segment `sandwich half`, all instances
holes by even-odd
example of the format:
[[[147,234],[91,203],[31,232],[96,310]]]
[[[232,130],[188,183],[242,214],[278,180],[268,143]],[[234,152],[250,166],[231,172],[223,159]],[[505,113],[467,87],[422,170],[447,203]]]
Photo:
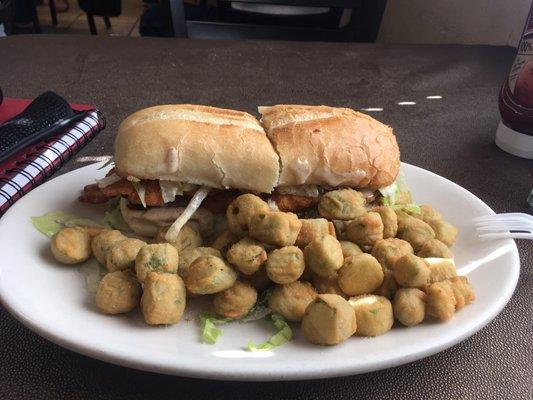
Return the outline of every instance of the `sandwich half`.
[[[86,187],[80,199],[85,202],[100,203],[120,195],[122,216],[133,231],[145,236],[154,236],[160,227],[172,225],[167,233],[167,237],[175,236],[183,224],[192,218],[207,230],[205,220],[212,220],[212,215],[224,213],[229,203],[240,194],[249,192],[261,195],[275,209],[307,214],[314,212],[320,195],[326,191],[347,187],[354,188],[365,193],[369,203],[374,202],[393,185],[399,171],[400,154],[392,129],[367,115],[349,109],[323,106],[283,105],[260,107],[261,121],[244,112],[205,106],[184,104],[151,107],[132,114],[120,124],[115,144],[114,167],[105,179]]]

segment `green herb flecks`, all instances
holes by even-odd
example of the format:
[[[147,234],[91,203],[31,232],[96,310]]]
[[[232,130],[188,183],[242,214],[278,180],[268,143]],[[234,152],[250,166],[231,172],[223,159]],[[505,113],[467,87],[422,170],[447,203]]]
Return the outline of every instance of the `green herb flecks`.
[[[151,254],[150,258],[146,264],[147,267],[151,270],[159,270],[162,266],[164,263],[164,261],[155,254]]]

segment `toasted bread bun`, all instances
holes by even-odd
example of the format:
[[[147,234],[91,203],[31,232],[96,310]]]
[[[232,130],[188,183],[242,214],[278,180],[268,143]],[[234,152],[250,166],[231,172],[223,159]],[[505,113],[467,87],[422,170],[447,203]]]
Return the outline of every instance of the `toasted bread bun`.
[[[400,163],[400,154],[392,128],[379,122],[367,115],[345,108],[336,108],[323,106],[287,105],[277,105],[257,108],[262,115],[261,120],[274,147],[280,158],[281,170],[278,186],[311,184],[337,186],[380,188],[392,184],[398,174]]]
[[[252,116],[244,112],[197,105],[162,105],[141,110],[131,115],[120,124],[115,145],[115,165],[117,175],[128,178],[172,180],[218,188],[229,188],[270,193],[276,185],[279,177],[279,159],[259,122]]]

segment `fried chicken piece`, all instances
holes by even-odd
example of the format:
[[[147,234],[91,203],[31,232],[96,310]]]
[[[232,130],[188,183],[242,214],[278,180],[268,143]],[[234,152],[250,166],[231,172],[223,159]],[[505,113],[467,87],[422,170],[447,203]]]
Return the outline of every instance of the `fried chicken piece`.
[[[278,207],[280,211],[289,212],[296,212],[304,210],[314,206],[318,203],[318,198],[314,197],[308,197],[296,195],[282,195],[275,192],[272,196],[272,200],[274,200]]]

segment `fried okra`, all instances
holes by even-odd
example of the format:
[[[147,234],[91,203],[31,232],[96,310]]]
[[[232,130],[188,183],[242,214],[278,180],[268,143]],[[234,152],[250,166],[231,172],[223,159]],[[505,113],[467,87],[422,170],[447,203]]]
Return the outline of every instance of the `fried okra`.
[[[163,227],[158,230],[156,237],[156,242],[161,243],[169,243],[173,246],[180,252],[184,250],[192,248],[199,247],[203,245],[203,241],[201,236],[198,230],[191,223],[187,223],[180,230],[176,239],[170,242],[166,240],[165,236],[169,228],[170,227]]]
[[[312,343],[322,345],[334,345],[343,342],[354,334],[357,328],[356,318],[354,310],[350,304],[343,297],[333,294],[319,294],[308,306],[305,311],[302,321],[302,333],[307,340]]]
[[[345,259],[342,267],[338,272],[338,282],[341,290],[345,293],[352,296],[372,293],[380,287],[383,281],[384,276],[382,267],[376,259],[370,254],[363,253],[359,255],[349,257]]]
[[[467,277],[463,276],[459,276],[449,279],[449,281],[452,289],[456,300],[456,311],[475,300],[475,293]]]
[[[384,277],[383,282],[379,288],[373,294],[385,297],[391,300],[394,296],[399,287],[393,275],[392,271],[388,269],[383,269]]]
[[[393,275],[397,283],[401,286],[415,288],[424,288],[430,281],[431,272],[429,267],[425,260],[412,254],[407,254],[396,261],[393,268]]]
[[[225,230],[216,238],[211,246],[212,248],[216,249],[223,254],[227,254],[226,253],[233,244],[239,241],[240,237],[234,234],[230,230]]]
[[[176,274],[178,270],[179,260],[178,252],[174,246],[168,243],[160,243],[156,244],[150,244],[146,245],[140,249],[135,260],[135,271],[139,282],[143,283],[150,272],[155,272]]]
[[[413,248],[409,243],[403,240],[395,238],[390,238],[377,241],[374,246],[371,253],[379,262],[385,270],[391,270],[398,259],[407,254],[413,254]]]
[[[267,254],[263,245],[259,241],[246,237],[231,246],[226,255],[228,262],[236,267],[237,270],[246,275],[250,275],[259,270],[259,269],[267,259]]]
[[[456,305],[456,301],[453,289],[448,281],[443,281],[430,284],[426,289],[426,313],[429,315],[438,319],[445,320],[452,318],[455,312]]]
[[[315,239],[324,235],[328,234],[336,237],[335,228],[332,222],[327,220],[323,218],[317,218],[315,219],[300,219],[302,226],[299,233],[296,241],[296,245],[300,247],[304,247],[310,242]]]
[[[356,335],[372,337],[384,334],[391,329],[394,321],[392,306],[391,302],[385,297],[373,295],[362,295],[360,296],[352,297],[348,301],[355,313],[357,324],[357,328]]]
[[[107,314],[113,314],[126,313],[134,309],[137,305],[141,296],[141,287],[133,273],[130,271],[121,271],[119,270],[106,274],[99,283],[96,294],[96,304],[99,310]]]
[[[286,284],[297,281],[303,273],[305,268],[304,254],[303,254],[302,250],[295,246],[287,246],[272,251],[268,256],[265,266],[269,279],[278,284]]]
[[[85,230],[80,228],[68,227],[60,230],[52,237],[51,244],[51,250],[55,258],[60,262],[66,264],[74,264],[83,262],[87,260],[91,257],[91,235]]]
[[[431,220],[443,220],[442,216],[436,209],[429,205],[421,205],[420,208],[422,216],[423,221],[427,223]]]
[[[127,269],[134,268],[136,257],[141,248],[145,246],[147,242],[133,238],[128,238],[117,243],[107,252],[105,265],[110,272]]]
[[[271,286],[273,283],[269,278],[266,272],[266,268],[264,266],[254,273],[250,275],[245,275],[241,276],[242,281],[250,285],[256,289],[256,290],[261,291]]]
[[[352,220],[366,213],[366,200],[362,193],[352,189],[340,189],[327,192],[321,196],[318,205],[318,210],[320,215],[330,220]]]
[[[229,288],[216,294],[213,299],[213,309],[217,314],[227,318],[236,319],[243,317],[248,314],[255,304],[257,300],[257,293],[256,289],[249,285],[235,280],[235,283]]]
[[[195,261],[198,257],[210,255],[215,256],[222,258],[221,252],[213,247],[197,247],[182,251],[179,255],[178,273],[183,279],[187,273],[189,267],[191,263]]]
[[[296,281],[291,283],[282,285],[277,285],[272,292],[268,302],[268,306],[273,312],[281,315],[289,321],[301,321],[308,305],[316,298],[317,294],[315,290],[310,283],[306,282]]]
[[[175,324],[179,322],[183,314],[186,303],[186,295],[185,286],[182,279],[178,275],[162,273],[150,272],[147,276],[144,283],[143,293],[141,299],[141,309],[146,323],[152,325],[171,324]]]
[[[428,258],[424,260],[428,263],[430,271],[430,282],[433,283],[450,279],[457,276],[456,267],[452,259],[448,259],[432,258]]]
[[[251,217],[249,234],[253,238],[261,242],[277,246],[289,246],[294,245],[298,236],[302,223],[294,213],[287,212],[268,211],[270,212],[262,212],[255,214]]]
[[[186,288],[192,293],[197,294],[212,294],[220,292],[229,288],[234,284],[237,278],[237,273],[221,258],[214,256],[200,256],[189,267],[185,279]]]
[[[118,230],[106,230],[93,237],[91,244],[91,248],[93,253],[96,258],[101,264],[105,265],[107,252],[117,243],[127,238]]]
[[[358,245],[352,242],[348,241],[340,241],[342,252],[345,259],[348,257],[356,255],[362,254],[363,252]]]
[[[425,314],[425,303],[426,295],[422,290],[414,288],[401,288],[395,294],[393,302],[393,310],[395,318],[402,324],[406,326],[413,326],[419,324],[424,320]]]
[[[424,243],[417,254],[420,257],[426,258],[430,257],[445,258],[453,258],[453,254],[451,251],[444,243],[437,239],[431,239]]]
[[[373,211],[380,214],[383,225],[383,238],[387,239],[388,238],[393,238],[396,236],[398,228],[398,219],[396,214],[393,208],[389,206],[381,206],[373,208]]]
[[[250,223],[253,216],[258,213],[268,213],[270,209],[267,203],[257,196],[252,194],[243,194],[234,199],[227,208],[226,215],[229,229],[234,235],[241,236],[247,235],[250,229]]]
[[[346,232],[347,238],[351,241],[361,246],[373,246],[378,240],[383,239],[384,226],[382,222],[380,214],[376,212],[368,212],[353,219],[347,227]]]
[[[314,274],[312,281],[313,285],[316,289],[319,294],[335,294],[339,295],[343,297],[348,297],[341,289],[339,285],[338,278],[338,273],[335,273],[326,277],[321,276]]]
[[[413,217],[409,217],[413,219],[398,235],[399,238],[406,241],[410,243],[414,250],[416,251],[420,250],[425,243],[430,240],[435,238],[435,233],[433,229],[426,223],[421,220],[417,219]]]
[[[326,235],[313,240],[304,248],[305,264],[317,275],[325,277],[329,276],[337,272],[342,266],[344,259],[342,252],[342,248],[338,240],[330,235]]]
[[[447,246],[450,247],[454,244],[458,233],[458,229],[449,223],[445,221],[441,220],[431,220],[427,223],[431,226],[435,234],[435,237]]]

